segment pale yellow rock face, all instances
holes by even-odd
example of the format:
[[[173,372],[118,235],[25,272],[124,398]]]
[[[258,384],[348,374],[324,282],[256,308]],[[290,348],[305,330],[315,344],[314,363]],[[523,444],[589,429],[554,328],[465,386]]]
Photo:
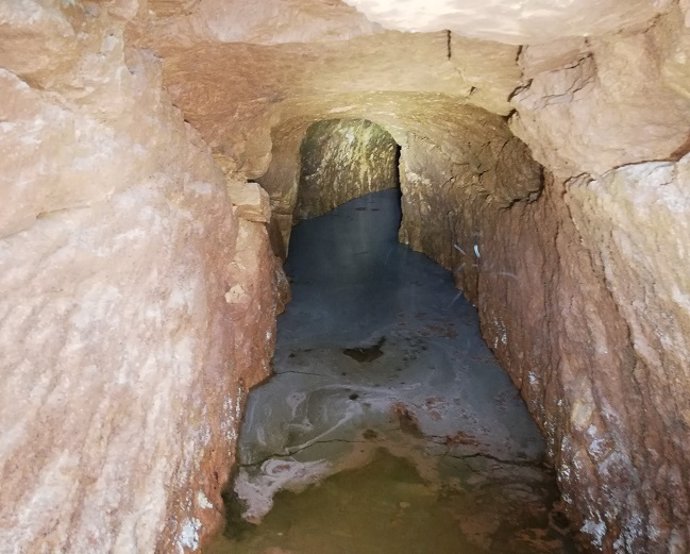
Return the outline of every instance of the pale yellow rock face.
[[[341,2],[326,2],[319,0],[263,0],[259,3],[251,3],[241,0],[187,0],[181,3],[173,0],[150,0],[147,5],[160,20],[156,22],[156,32],[158,39],[164,39],[179,45],[180,40],[192,41],[243,42],[268,45],[273,44],[346,40],[364,34],[379,32],[381,28],[351,7]]]
[[[307,131],[300,148],[301,172],[294,215],[299,219],[305,219],[323,214],[343,203],[369,193],[398,187],[397,170],[397,145],[389,133],[379,126],[368,121],[358,120],[332,120],[315,123]]]
[[[258,183],[244,183],[236,181],[229,181],[227,184],[227,191],[233,206],[233,210],[237,216],[244,220],[263,223],[267,223],[270,221],[271,213],[269,197],[265,190]]]

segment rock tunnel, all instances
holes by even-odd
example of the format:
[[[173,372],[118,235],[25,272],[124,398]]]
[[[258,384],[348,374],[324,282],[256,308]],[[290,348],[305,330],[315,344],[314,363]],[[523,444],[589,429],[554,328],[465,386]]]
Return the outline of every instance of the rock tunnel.
[[[688,269],[690,194],[690,4],[685,0],[627,0],[388,2],[381,0],[266,0],[254,5],[238,0],[27,0],[0,4],[0,198],[0,438],[0,541],[7,552],[194,552],[205,548],[224,525],[223,497],[236,462],[238,435],[249,391],[269,377],[276,340],[276,316],[289,307],[290,285],[282,269],[297,220],[320,215],[395,179],[402,191],[400,242],[450,270],[455,288],[476,308],[481,333],[543,435],[566,515],[582,552],[679,553],[690,551],[690,273]],[[302,155],[311,139],[334,157],[317,181],[337,184],[345,160],[327,142],[340,140],[356,125],[370,168],[341,186],[312,188]]]

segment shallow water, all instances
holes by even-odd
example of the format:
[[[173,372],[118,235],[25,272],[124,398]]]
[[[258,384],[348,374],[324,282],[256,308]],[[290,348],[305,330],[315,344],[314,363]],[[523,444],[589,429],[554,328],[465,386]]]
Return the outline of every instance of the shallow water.
[[[476,312],[454,289],[449,273],[423,256],[396,243],[399,214],[398,191],[384,191],[349,202],[326,215],[300,224],[294,229],[287,269],[292,282],[293,300],[280,320],[273,378],[250,394],[238,450],[239,468],[228,507],[231,514],[240,511],[250,524],[231,517],[225,534],[205,551],[212,553],[351,553],[574,552],[560,515],[551,508],[558,496],[553,475],[543,464],[544,443],[517,392],[480,337]]]

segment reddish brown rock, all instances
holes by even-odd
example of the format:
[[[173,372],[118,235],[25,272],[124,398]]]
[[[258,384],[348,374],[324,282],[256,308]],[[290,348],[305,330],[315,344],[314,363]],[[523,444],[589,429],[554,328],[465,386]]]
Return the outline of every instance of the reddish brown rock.
[[[275,267],[264,225],[237,220],[225,188],[225,179],[199,135],[185,124],[160,87],[158,68],[151,56],[130,50],[125,59],[121,19],[125,5],[110,4],[118,18],[110,17],[103,6],[59,2],[54,4],[6,3],[0,10],[0,61],[2,65],[0,227],[0,337],[2,385],[0,389],[0,477],[0,539],[4,552],[140,552],[193,550],[221,521],[220,491],[228,475],[246,388],[266,377],[274,339]],[[240,288],[245,295],[228,303],[225,295]]]

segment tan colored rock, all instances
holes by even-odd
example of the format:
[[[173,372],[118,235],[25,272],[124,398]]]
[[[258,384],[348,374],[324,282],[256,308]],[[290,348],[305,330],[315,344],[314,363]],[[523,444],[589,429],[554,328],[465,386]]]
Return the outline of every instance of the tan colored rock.
[[[492,109],[506,116],[512,109],[507,99],[519,82],[515,48],[490,43],[459,41],[455,54],[448,58],[448,33],[410,35],[388,32],[362,36],[346,41],[315,44],[298,43],[272,46],[200,42],[186,46],[155,41],[155,36],[136,37],[140,44],[155,50],[163,59],[165,83],[176,105],[182,109],[187,120],[200,131],[215,152],[233,159],[237,168],[246,177],[256,179],[266,172],[271,157],[272,131],[298,117],[304,117],[306,126],[328,114],[328,118],[363,117],[381,124],[377,112],[390,121],[413,109],[420,117],[432,118],[436,112],[420,110],[420,101],[429,106],[468,103]]]
[[[0,6],[0,84],[3,101],[0,107],[0,291],[0,376],[0,478],[0,543],[7,552],[177,552],[194,550],[221,523],[221,491],[233,461],[232,451],[247,388],[266,377],[274,339],[276,270],[264,225],[239,222],[228,199],[223,174],[214,163],[209,149],[162,92],[156,62],[144,53],[126,50],[122,37],[122,18],[137,12],[125,2],[109,4],[117,18],[108,16],[103,6],[61,2],[9,2]],[[243,301],[229,306],[223,295],[235,286],[247,292]]]
[[[58,2],[46,2],[42,4],[34,2],[3,2],[0,6],[0,33],[3,39],[0,49],[0,66],[21,75],[29,75],[35,77],[46,72],[59,73],[75,63],[77,52],[74,46],[76,33],[66,14],[60,9]]]
[[[236,215],[241,218],[248,221],[266,223],[270,221],[271,209],[268,194],[258,183],[247,182],[247,183],[228,181],[226,185],[227,190]]]
[[[579,179],[568,183],[566,200],[583,243],[592,253],[593,263],[601,273],[608,293],[617,307],[616,317],[624,322],[628,335],[629,349],[624,380],[634,387],[644,409],[630,402],[630,395],[606,391],[608,419],[619,420],[629,431],[621,437],[622,445],[597,453],[594,444],[606,444],[607,435],[599,429],[589,431],[591,442],[589,450],[597,480],[608,484],[607,514],[594,509],[592,521],[598,520],[607,525],[612,514],[624,521],[621,540],[631,551],[686,550],[690,537],[687,523],[690,519],[689,484],[683,476],[690,459],[686,444],[690,436],[690,402],[686,395],[678,393],[690,386],[690,277],[686,269],[687,249],[690,242],[690,226],[687,216],[690,206],[687,185],[690,181],[690,155],[677,163],[660,162],[631,165],[611,171],[598,180]],[[657,496],[658,491],[669,491],[662,499]],[[631,482],[636,484],[632,490],[624,485]],[[633,429],[651,430],[640,433]]]
[[[272,265],[249,265],[234,252],[239,246],[256,258],[263,242],[267,249],[265,234],[244,235],[241,228],[236,243],[229,239],[239,232],[220,186],[192,180],[177,181],[161,176],[116,194],[111,200],[41,218],[33,227],[4,239],[0,251],[3,296],[1,421],[3,430],[0,534],[6,549],[24,551],[153,551],[157,545],[168,544],[166,551],[193,546],[219,523],[220,492],[231,461],[230,453],[246,388],[266,376],[273,326]],[[223,290],[230,282],[246,288],[248,299],[237,315],[224,307]],[[229,273],[230,259],[238,266]]]
[[[541,73],[570,68],[577,65],[580,60],[586,57],[589,51],[588,39],[579,37],[560,39],[545,43],[527,45],[521,49],[519,56],[519,62],[522,73],[523,80],[528,81]]]
[[[508,101],[522,75],[519,67],[516,63],[519,51],[519,47],[491,41],[472,39],[454,34],[449,34],[448,56],[464,79],[470,86],[469,99],[472,104],[482,107],[493,113],[508,115],[512,109]]]
[[[677,9],[656,22],[649,32],[592,39],[586,51],[573,45],[563,52],[558,52],[553,65],[541,62],[545,69],[538,73],[529,53],[532,47],[527,47],[527,74],[532,76],[530,82],[513,96],[512,101],[518,112],[511,120],[512,131],[532,147],[536,159],[561,175],[575,175],[582,172],[599,175],[614,167],[636,162],[670,158],[685,147],[690,126],[690,97],[684,91],[687,84],[686,70],[667,60],[680,54],[674,49],[690,35],[690,30],[679,23],[680,14]]]
[[[324,2],[317,0],[264,0],[259,4],[249,4],[240,0],[187,0],[182,4],[168,0],[150,0],[149,4],[158,18],[149,22],[158,37],[165,37],[173,43],[179,43],[175,36],[201,41],[206,40],[217,42],[245,42],[259,44],[271,44],[346,40],[362,34],[369,34],[379,31],[379,26],[369,21],[354,9],[341,2]]]
[[[652,31],[655,40],[664,54],[661,60],[661,75],[664,85],[685,98],[690,98],[690,71],[688,61],[688,52],[690,52],[690,5],[684,0],[680,2],[680,10],[673,13],[664,19],[663,23],[654,27]]]

